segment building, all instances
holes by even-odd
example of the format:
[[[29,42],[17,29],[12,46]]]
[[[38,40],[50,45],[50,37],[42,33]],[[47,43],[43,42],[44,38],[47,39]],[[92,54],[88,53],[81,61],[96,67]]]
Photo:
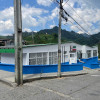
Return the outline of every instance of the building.
[[[23,46],[23,65],[44,65],[57,64],[58,62],[58,44],[40,44],[36,45],[27,45]],[[85,45],[81,45],[71,42],[67,43],[61,44],[61,61],[62,63],[69,62],[70,64],[73,63],[77,63],[77,60],[82,58],[84,59],[93,57],[97,57],[98,55],[98,48],[97,46],[91,47]],[[2,46],[4,47],[0,47],[1,63],[13,64],[15,63],[14,52],[14,47],[10,47]]]
[[[2,46],[13,45],[13,40],[9,39],[0,39],[0,46]]]

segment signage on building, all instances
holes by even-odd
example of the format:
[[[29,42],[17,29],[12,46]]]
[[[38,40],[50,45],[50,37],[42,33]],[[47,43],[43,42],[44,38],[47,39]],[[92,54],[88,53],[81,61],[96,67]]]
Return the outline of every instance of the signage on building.
[[[76,52],[76,46],[70,46],[70,52]]]

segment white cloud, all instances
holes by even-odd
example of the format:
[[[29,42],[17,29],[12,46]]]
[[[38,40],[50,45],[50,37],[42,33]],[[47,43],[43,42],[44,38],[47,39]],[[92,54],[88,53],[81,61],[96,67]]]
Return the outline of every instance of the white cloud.
[[[42,24],[46,23],[43,17],[41,17],[42,14],[47,13],[48,13],[48,11],[43,9],[33,7],[25,6],[26,7],[22,7],[23,15],[22,13],[23,19],[23,29],[24,27],[31,28],[29,27],[39,26],[42,22]]]
[[[43,9],[32,7],[31,7],[28,5],[24,6],[22,6],[22,16],[23,30],[28,29],[27,31],[31,31],[29,29],[33,27],[39,26],[40,24],[44,24],[44,27],[47,20],[47,18],[42,17],[42,14],[48,13],[48,11]],[[0,35],[9,34],[10,33],[14,33],[14,8],[12,7],[7,8],[9,9],[5,9],[1,11],[0,12]]]
[[[84,34],[84,32],[80,31],[77,32],[80,34]]]
[[[40,5],[46,6],[50,6],[52,3],[52,1],[50,0],[37,0],[37,3]]]
[[[31,7],[28,5],[24,6],[22,6],[22,23],[23,31],[28,30],[26,31],[31,31],[28,29],[32,28],[31,29],[35,27],[39,27],[44,28],[46,27],[47,22],[49,22],[53,20],[54,21],[55,20],[53,19],[58,17],[58,11],[59,11],[57,7],[52,10],[51,13],[52,14],[49,14],[48,13],[48,11],[43,9],[32,7]],[[12,7],[7,8],[9,9],[5,9],[1,11],[0,12],[1,16],[0,14],[0,34],[5,34],[14,33],[14,8]],[[49,15],[45,16],[42,14],[47,14]],[[54,26],[54,22],[53,21],[53,23]],[[48,24],[49,26],[49,23]]]
[[[51,13],[50,18],[51,20],[58,16],[59,12],[59,8],[57,6],[56,8],[52,10],[52,15]]]
[[[93,34],[99,32],[100,32],[100,9],[99,5],[98,7],[91,6],[98,3],[94,3],[93,5],[93,2],[88,5],[89,4],[86,4],[85,0],[71,0],[67,3],[70,4],[73,8],[75,3],[76,2],[80,5],[80,9],[78,6],[78,8],[74,8],[76,12],[78,13],[76,14],[72,9],[72,8],[71,8],[67,5],[68,4],[64,5],[64,10],[65,8],[67,12],[83,27],[87,30],[88,30],[89,33]],[[60,8],[56,7],[50,11],[48,11],[45,9],[37,8],[33,6],[34,7],[31,7],[28,5],[24,6],[22,6],[22,13],[23,21],[22,19],[23,25],[23,30],[32,31],[30,30],[35,28],[33,27],[38,27],[45,28],[46,26],[46,25],[50,27],[51,28],[57,24],[58,24],[59,9]],[[1,11],[0,12],[0,34],[7,34],[12,33],[14,32],[13,28],[14,30],[14,11],[13,7],[10,7],[5,9]],[[37,3],[40,5],[46,6],[50,6],[52,4],[51,0],[37,0]],[[80,27],[78,25],[74,23],[74,21],[70,18],[68,19],[72,21],[73,25],[70,22],[66,22],[71,26],[70,28],[78,32],[80,32],[80,30],[76,27]],[[81,17],[83,19],[80,19],[77,15],[77,14]],[[62,23],[64,24],[65,22],[63,21]],[[85,22],[81,20],[85,20]],[[52,21],[53,21],[55,22],[52,23]],[[98,0],[96,1],[100,2]],[[85,24],[87,23],[88,25]],[[65,1],[67,0],[63,0]],[[65,3],[64,1],[63,5],[64,3]],[[50,24],[51,23],[51,26]],[[95,25],[97,26],[94,26]]]
[[[14,13],[13,7],[9,7],[11,8],[7,8],[2,11],[0,11],[0,20],[4,20],[11,19],[12,20],[14,15],[13,11]]]
[[[24,28],[23,31],[26,32],[24,31],[28,32],[32,32],[32,30],[27,28]]]
[[[8,21],[0,21],[0,34],[1,32],[3,36],[5,33],[9,34],[7,33],[12,32],[13,28],[13,24],[11,20],[6,20]]]
[[[50,25],[51,30],[54,26],[55,28],[55,25]]]
[[[99,28],[94,26],[94,25],[98,25],[96,26],[100,25],[96,23],[99,22],[100,22],[100,7],[96,7],[92,6],[93,4],[92,2],[92,5],[88,5],[84,0],[72,0],[74,1],[70,1],[67,3],[71,5],[71,7],[68,5],[67,4],[64,6],[64,10],[65,8],[66,10],[79,24],[83,27],[85,28],[83,29],[89,30],[87,31],[91,34],[97,33],[95,32],[100,32],[100,29]],[[80,5],[80,8],[74,8],[75,1],[76,2]],[[71,29],[75,29],[76,32],[77,29],[75,27],[75,25],[73,25],[72,24]],[[71,9],[72,6],[75,10],[77,13],[77,14]],[[70,20],[73,22],[73,21],[71,18]],[[81,19],[79,17],[80,15]]]

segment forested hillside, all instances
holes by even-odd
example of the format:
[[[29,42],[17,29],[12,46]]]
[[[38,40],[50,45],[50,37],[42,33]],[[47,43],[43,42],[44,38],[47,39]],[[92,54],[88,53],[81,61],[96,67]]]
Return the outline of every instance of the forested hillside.
[[[57,26],[51,29],[47,29],[41,30],[37,32],[23,32],[23,39],[26,43],[27,45],[32,44],[40,44],[53,43],[57,43],[58,41],[58,28]],[[100,32],[96,34],[92,35],[87,35],[86,33],[84,34],[79,34],[73,31],[67,31],[63,29],[61,30],[62,32],[62,36],[61,38],[62,42],[66,42],[71,41],[75,42],[79,44],[92,46],[94,45],[98,45],[100,49]],[[14,35],[12,36],[1,36],[0,39],[14,39]]]
[[[47,29],[41,30],[38,32],[37,33],[33,32],[27,33],[29,32],[24,32],[23,35],[23,39],[26,40],[27,44],[34,43],[34,44],[41,43],[41,44],[44,43],[57,43],[58,33],[58,27],[54,27],[53,29]],[[72,41],[83,45],[90,45],[88,46],[98,45],[99,42],[100,44],[100,32],[96,34],[89,36],[91,35],[83,34],[79,34],[73,31],[70,31],[62,30],[62,42]]]

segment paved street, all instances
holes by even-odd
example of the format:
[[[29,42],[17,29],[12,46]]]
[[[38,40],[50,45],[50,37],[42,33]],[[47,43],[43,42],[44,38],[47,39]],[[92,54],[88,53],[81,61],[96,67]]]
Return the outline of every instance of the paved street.
[[[11,87],[0,82],[0,100],[100,100],[100,73],[99,71],[97,72],[85,75],[76,76],[70,77],[66,77],[55,79],[40,80],[31,82],[30,83],[26,83],[21,87]]]

